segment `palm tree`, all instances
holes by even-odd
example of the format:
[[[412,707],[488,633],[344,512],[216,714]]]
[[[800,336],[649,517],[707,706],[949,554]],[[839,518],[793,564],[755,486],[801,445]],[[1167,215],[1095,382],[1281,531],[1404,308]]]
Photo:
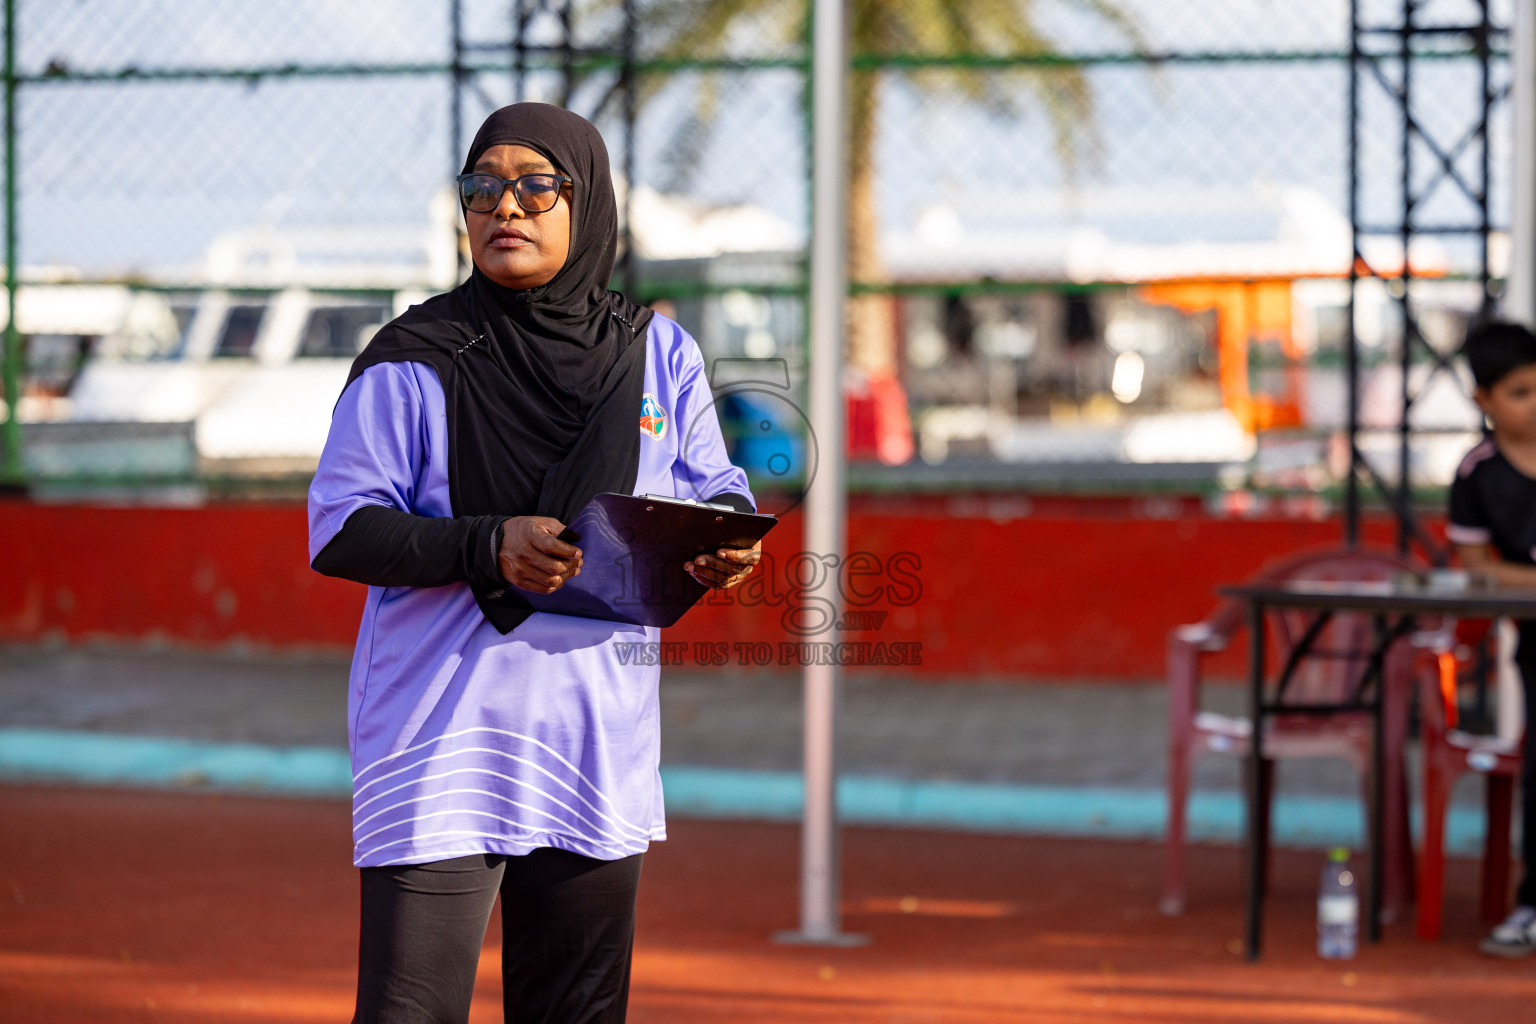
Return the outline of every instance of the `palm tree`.
[[[1094,145],[1092,97],[1084,71],[1076,65],[1021,65],[1007,68],[895,69],[878,66],[854,72],[850,82],[850,150],[848,268],[850,282],[877,286],[890,280],[879,254],[879,215],[876,207],[874,153],[881,75],[901,73],[927,89],[957,89],[968,98],[1001,113],[1017,110],[1023,97],[1041,102],[1051,122],[1057,153],[1071,175]],[[864,56],[942,56],[1053,55],[1053,45],[1039,28],[1035,0],[849,0],[850,43],[854,54]],[[743,24],[778,35],[780,43],[807,38],[811,0],[659,0],[645,9],[645,37],[660,40],[659,56],[686,57],[716,54]],[[897,380],[894,305],[887,295],[863,294],[848,304],[847,362],[876,383]],[[1139,47],[1142,41],[1138,28],[1116,0],[1071,0],[1080,7],[1099,15]],[[703,94],[700,105],[709,105],[709,93]]]

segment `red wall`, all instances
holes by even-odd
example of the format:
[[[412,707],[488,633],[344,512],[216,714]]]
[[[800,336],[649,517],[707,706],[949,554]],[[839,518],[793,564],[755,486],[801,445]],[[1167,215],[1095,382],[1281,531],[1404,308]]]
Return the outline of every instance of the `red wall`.
[[[1215,518],[1200,511],[1198,502],[1174,499],[1096,500],[963,496],[914,498],[862,497],[850,501],[849,550],[869,552],[851,582],[859,594],[886,591],[867,610],[887,613],[878,629],[849,634],[849,639],[921,644],[921,665],[908,670],[930,675],[1159,678],[1168,629],[1200,619],[1213,607],[1216,585],[1245,578],[1270,560],[1301,549],[1338,543],[1338,521],[1303,518]],[[154,640],[205,647],[240,642],[261,646],[350,648],[364,591],[361,586],[319,576],[307,567],[304,508],[291,504],[222,504],[193,509],[62,506],[0,501],[0,640]],[[800,542],[800,517],[791,514],[767,539],[775,584],[696,608],[663,639],[685,642],[682,665],[697,664],[694,642],[767,641],[778,663],[786,609],[795,605],[786,572]],[[1387,546],[1395,535],[1386,519],[1366,523],[1366,542]],[[1213,670],[1234,677],[1241,673],[1242,652],[1234,649]]]

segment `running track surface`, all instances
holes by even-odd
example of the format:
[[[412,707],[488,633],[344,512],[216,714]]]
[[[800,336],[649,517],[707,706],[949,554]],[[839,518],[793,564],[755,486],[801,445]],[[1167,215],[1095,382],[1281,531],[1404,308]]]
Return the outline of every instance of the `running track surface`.
[[[1265,960],[1250,966],[1238,956],[1240,855],[1228,846],[1192,850],[1190,912],[1174,920],[1155,913],[1161,850],[1149,844],[860,829],[845,832],[845,926],[874,938],[866,948],[834,949],[774,945],[768,934],[795,922],[798,832],[785,825],[673,821],[671,841],[655,845],[645,861],[630,1020],[647,1024],[1007,1022],[1370,1022],[1376,1024],[1530,1019],[1536,1002],[1536,961],[1493,961],[1475,953],[1475,864],[1452,863],[1443,942],[1420,944],[1405,921],[1349,963],[1323,963],[1311,952],[1317,854],[1280,851],[1275,862]],[[317,1024],[349,1020],[355,983],[357,881],[350,866],[347,804],[220,795],[5,786],[0,787],[0,1019],[10,1024],[103,1024],[162,1021],[190,1024]],[[498,921],[493,918],[482,960],[473,1022],[500,1022]]]

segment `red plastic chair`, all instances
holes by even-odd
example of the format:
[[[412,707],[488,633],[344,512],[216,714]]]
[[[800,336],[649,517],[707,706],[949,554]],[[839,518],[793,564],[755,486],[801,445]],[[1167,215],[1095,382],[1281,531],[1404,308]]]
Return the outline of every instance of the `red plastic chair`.
[[[1250,719],[1217,714],[1200,709],[1201,663],[1205,655],[1224,649],[1245,625],[1245,604],[1225,599],[1204,622],[1177,627],[1170,633],[1167,666],[1169,693],[1168,831],[1165,849],[1164,914],[1181,914],[1186,904],[1185,850],[1190,779],[1197,759],[1209,753],[1246,757],[1251,733]],[[1382,670],[1386,689],[1384,729],[1384,874],[1382,920],[1392,920],[1411,894],[1413,868],[1404,755],[1415,652],[1404,642],[1390,648]],[[1274,760],[1333,758],[1350,761],[1359,770],[1365,801],[1369,804],[1374,729],[1367,714],[1343,713],[1325,717],[1272,715],[1267,720],[1260,788],[1261,834],[1268,836]],[[1364,613],[1336,613],[1297,667],[1287,687],[1286,700],[1308,703],[1345,701],[1365,668],[1373,638],[1373,619]],[[1254,581],[1384,581],[1403,571],[1423,572],[1420,562],[1391,553],[1335,549],[1301,554],[1266,568]],[[1305,633],[1316,612],[1274,608],[1266,614],[1272,657],[1282,663]]]
[[[1523,741],[1508,741],[1496,736],[1474,735],[1458,729],[1458,685],[1471,674],[1458,661],[1458,653],[1481,643],[1491,622],[1479,619],[1476,625],[1466,621],[1435,636],[1419,674],[1424,783],[1424,839],[1417,883],[1416,933],[1420,939],[1434,940],[1440,937],[1443,909],[1445,820],[1454,783],[1466,771],[1486,774],[1486,838],[1483,857],[1480,902],[1481,920],[1489,925],[1502,919],[1507,910],[1511,855],[1511,827],[1513,792],[1521,771]]]

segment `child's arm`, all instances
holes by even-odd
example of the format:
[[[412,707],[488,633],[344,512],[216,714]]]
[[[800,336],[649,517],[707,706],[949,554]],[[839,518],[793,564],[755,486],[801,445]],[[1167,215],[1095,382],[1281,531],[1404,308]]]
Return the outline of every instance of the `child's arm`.
[[[1472,572],[1491,577],[1499,586],[1536,588],[1536,566],[1506,563],[1496,557],[1491,546],[1487,544],[1455,544],[1454,548],[1463,566]]]

